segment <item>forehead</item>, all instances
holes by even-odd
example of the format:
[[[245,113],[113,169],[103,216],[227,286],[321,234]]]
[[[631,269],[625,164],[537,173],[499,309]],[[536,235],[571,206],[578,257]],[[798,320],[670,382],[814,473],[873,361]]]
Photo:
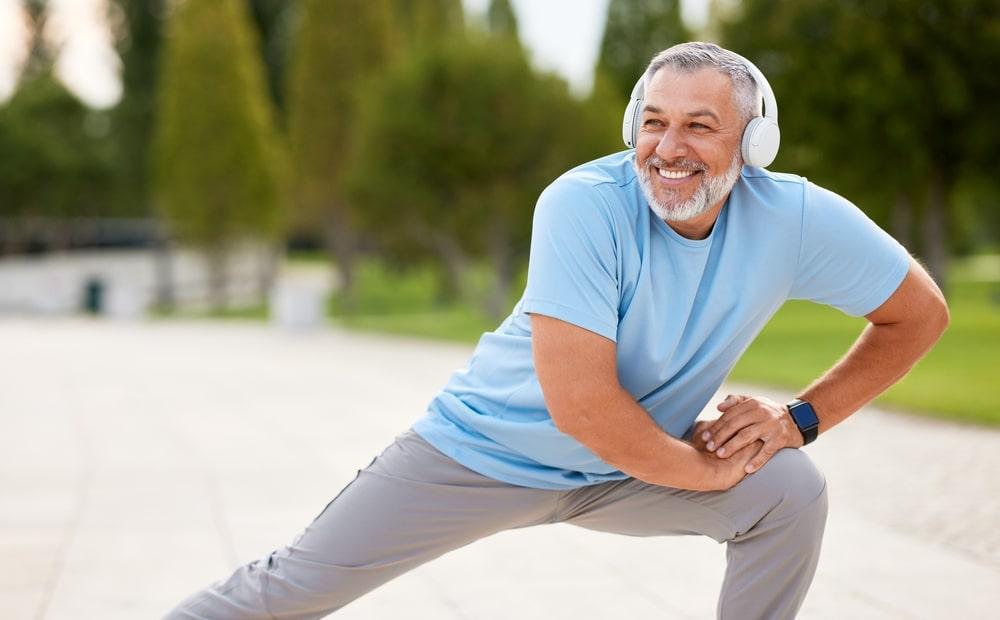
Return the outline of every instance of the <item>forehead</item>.
[[[737,115],[732,80],[726,75],[712,68],[706,68],[693,71],[679,71],[667,65],[656,72],[648,84],[645,93],[645,102],[662,110],[684,113],[696,109],[708,108],[720,116]]]

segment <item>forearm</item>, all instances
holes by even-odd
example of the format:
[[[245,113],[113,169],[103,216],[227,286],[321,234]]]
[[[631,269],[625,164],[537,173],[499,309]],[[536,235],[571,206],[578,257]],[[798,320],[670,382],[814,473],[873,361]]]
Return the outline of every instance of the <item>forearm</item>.
[[[947,313],[928,317],[919,330],[907,323],[869,324],[847,354],[802,393],[800,398],[813,404],[820,421],[819,432],[823,432],[834,426],[868,403],[900,379],[932,348],[947,324]]]
[[[572,416],[561,416],[560,430],[572,436],[590,449],[604,461],[631,476],[652,484],[692,490],[717,490],[726,486],[721,479],[718,460],[698,451],[691,445],[664,432],[628,392],[619,386],[614,386],[595,394],[591,394],[574,408]]]

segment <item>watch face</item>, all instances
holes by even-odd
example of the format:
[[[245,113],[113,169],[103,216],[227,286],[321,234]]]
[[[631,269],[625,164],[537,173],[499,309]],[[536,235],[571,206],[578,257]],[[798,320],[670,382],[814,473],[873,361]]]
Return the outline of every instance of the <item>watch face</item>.
[[[790,413],[797,425],[801,428],[807,428],[818,424],[819,420],[812,406],[809,403],[803,402],[789,408]]]

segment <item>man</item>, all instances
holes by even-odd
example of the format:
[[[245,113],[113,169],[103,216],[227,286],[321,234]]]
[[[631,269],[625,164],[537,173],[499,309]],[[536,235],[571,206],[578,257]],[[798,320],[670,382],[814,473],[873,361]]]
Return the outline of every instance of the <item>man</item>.
[[[941,291],[906,251],[844,199],[794,176],[773,174],[745,163],[768,164],[777,147],[776,104],[762,75],[741,57],[711,44],[693,43],[672,47],[654,58],[637,88],[626,119],[625,140],[633,149],[572,169],[543,192],[535,211],[527,290],[508,319],[495,332],[484,334],[466,368],[456,373],[423,417],[359,474],[293,543],[182,602],[170,618],[319,618],[388,580],[446,552],[501,530],[558,522],[638,536],[700,533],[727,544],[728,565],[717,609],[721,618],[792,618],[802,604],[817,564],[826,513],[825,480],[799,447],[849,416],[901,377],[934,344],[949,320]],[[870,323],[846,356],[787,406],[750,395],[731,395],[718,405],[719,419],[695,423],[695,419],[768,318],[789,298],[810,299],[868,319]]]

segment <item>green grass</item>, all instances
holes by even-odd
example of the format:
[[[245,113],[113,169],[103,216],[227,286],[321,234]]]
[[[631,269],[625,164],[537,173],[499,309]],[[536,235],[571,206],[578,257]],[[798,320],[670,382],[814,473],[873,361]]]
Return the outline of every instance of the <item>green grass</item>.
[[[1000,426],[1000,410],[988,396],[1000,369],[1000,286],[987,282],[955,282],[949,300],[952,317],[951,325],[937,345],[908,375],[879,398],[879,403],[938,417]],[[737,365],[730,377],[735,380],[795,389],[805,386],[843,355],[865,324],[864,319],[852,319],[832,309],[805,302],[789,302],[775,316]]]
[[[904,379],[879,398],[880,403],[931,416],[1000,426],[1000,409],[988,395],[1000,375],[1000,283],[982,280],[984,261],[979,257],[956,266],[949,299],[953,323],[933,351]],[[336,322],[351,328],[474,343],[482,332],[494,329],[499,322],[484,315],[475,299],[484,290],[490,274],[482,267],[472,273],[471,299],[445,305],[434,299],[434,274],[427,268],[400,273],[387,270],[374,262],[361,267],[358,278],[358,304],[352,312],[345,312],[336,296],[331,303],[331,314]],[[841,357],[865,325],[865,320],[850,318],[833,309],[804,302],[790,302],[777,313],[734,370],[731,379],[791,389],[803,388]],[[989,281],[999,259],[986,260]]]
[[[356,278],[357,286],[355,308],[346,310],[342,297],[335,295],[330,299],[329,312],[337,324],[356,329],[463,342],[476,342],[481,334],[496,327],[500,321],[488,316],[479,301],[489,288],[490,271],[481,265],[471,269],[466,287],[467,299],[445,302],[437,298],[436,276],[432,269],[424,267],[413,268],[403,272],[388,269],[374,260],[360,264]],[[512,298],[511,305],[517,300]]]

